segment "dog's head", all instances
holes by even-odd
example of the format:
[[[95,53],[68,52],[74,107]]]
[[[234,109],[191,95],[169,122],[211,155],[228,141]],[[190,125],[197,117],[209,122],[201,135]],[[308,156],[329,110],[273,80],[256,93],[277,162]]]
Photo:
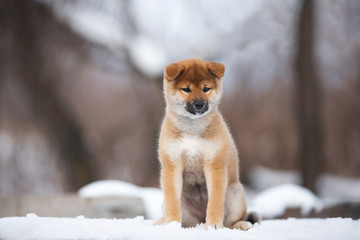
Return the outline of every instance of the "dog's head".
[[[167,104],[176,114],[191,118],[197,118],[206,115],[214,109],[219,103],[222,91],[221,80],[224,74],[225,68],[222,63],[209,62],[198,59],[187,59],[169,65],[165,68],[164,75],[164,91]]]

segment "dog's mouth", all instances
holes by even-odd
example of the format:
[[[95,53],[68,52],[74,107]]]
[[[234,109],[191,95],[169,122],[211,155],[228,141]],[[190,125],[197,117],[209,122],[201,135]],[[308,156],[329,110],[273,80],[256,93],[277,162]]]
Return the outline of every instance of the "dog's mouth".
[[[194,115],[201,115],[207,111],[208,111],[209,107],[209,105],[207,101],[194,101],[192,102],[188,102],[185,108],[188,112]]]

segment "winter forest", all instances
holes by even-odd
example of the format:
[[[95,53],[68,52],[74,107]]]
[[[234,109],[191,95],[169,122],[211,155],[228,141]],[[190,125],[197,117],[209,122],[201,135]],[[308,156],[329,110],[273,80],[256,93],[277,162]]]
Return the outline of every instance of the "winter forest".
[[[199,58],[223,63],[226,67],[220,109],[236,142],[240,160],[240,177],[250,199],[258,193],[272,187],[286,183],[302,186],[325,203],[343,203],[329,214],[325,212],[314,217],[360,217],[360,0],[337,1],[333,0],[249,0],[209,1],[115,0],[0,0],[0,198],[30,196],[58,196],[75,193],[87,184],[100,180],[118,180],[142,187],[159,188],[159,166],[157,150],[160,126],[164,116],[163,73],[165,65],[187,58]],[[284,217],[300,217],[290,212],[285,212]]]

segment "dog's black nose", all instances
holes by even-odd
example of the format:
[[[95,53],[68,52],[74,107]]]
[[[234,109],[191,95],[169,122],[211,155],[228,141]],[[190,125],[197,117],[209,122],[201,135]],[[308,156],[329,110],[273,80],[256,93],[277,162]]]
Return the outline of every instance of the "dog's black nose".
[[[209,105],[207,101],[201,100],[196,100],[198,101],[188,102],[187,101],[186,110],[192,114],[196,115],[200,115],[209,110]]]
[[[196,110],[202,110],[204,108],[205,104],[205,102],[203,101],[195,101],[193,104]]]

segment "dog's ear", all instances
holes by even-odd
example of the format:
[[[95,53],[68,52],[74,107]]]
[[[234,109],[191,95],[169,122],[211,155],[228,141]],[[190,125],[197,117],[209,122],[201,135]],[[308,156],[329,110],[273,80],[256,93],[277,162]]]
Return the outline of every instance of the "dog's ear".
[[[224,76],[225,68],[223,64],[214,62],[207,62],[207,69],[209,72],[209,73],[213,75],[219,79],[220,79]]]
[[[165,67],[165,71],[164,72],[165,76],[168,81],[173,80],[180,76],[184,71],[184,67],[176,63],[174,63]]]

